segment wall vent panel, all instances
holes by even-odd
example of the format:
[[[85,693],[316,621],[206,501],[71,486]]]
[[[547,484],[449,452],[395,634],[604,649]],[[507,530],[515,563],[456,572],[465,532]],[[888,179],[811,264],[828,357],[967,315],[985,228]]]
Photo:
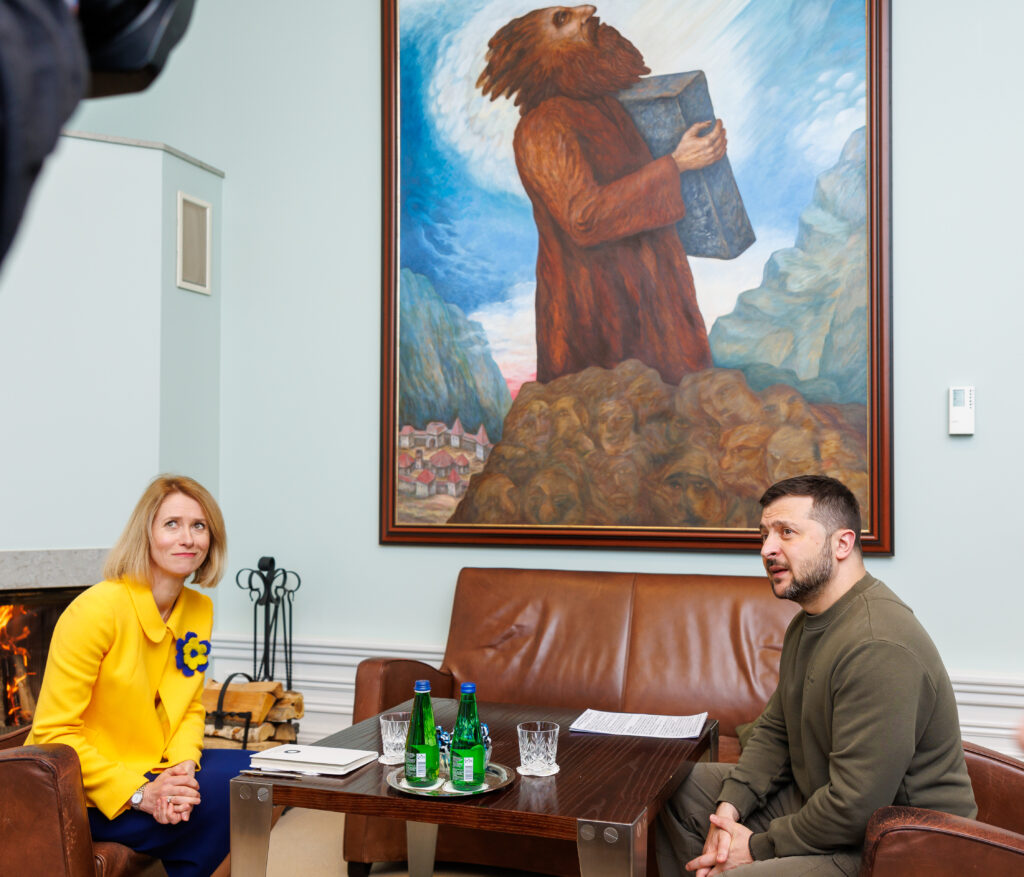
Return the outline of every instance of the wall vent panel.
[[[211,294],[210,276],[211,272],[211,204],[178,191],[177,207],[177,286],[184,289],[205,294]]]

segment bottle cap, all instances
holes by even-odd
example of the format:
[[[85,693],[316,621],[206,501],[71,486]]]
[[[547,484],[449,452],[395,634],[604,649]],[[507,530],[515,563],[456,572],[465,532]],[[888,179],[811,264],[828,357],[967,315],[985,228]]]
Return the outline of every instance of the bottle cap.
[[[462,694],[472,693],[476,693],[476,684],[472,682],[463,682],[460,689]]]
[[[429,692],[431,688],[429,680],[416,680],[414,686],[414,692]]]

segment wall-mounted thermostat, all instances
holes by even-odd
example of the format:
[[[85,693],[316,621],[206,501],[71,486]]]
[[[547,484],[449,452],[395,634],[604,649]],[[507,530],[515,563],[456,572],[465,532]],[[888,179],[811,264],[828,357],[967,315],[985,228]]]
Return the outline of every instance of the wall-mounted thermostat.
[[[948,409],[949,423],[948,431],[950,435],[973,435],[975,431],[975,388],[971,386],[950,386],[949,391]]]

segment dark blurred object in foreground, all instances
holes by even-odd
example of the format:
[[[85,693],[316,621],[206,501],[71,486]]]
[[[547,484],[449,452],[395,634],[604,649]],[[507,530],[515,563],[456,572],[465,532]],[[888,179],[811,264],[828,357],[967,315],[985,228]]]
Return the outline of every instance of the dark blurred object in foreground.
[[[170,52],[183,36],[191,18],[195,0],[80,0],[78,16],[88,56],[91,78],[88,97],[96,97],[129,93],[144,90],[162,70]]]
[[[0,6],[0,261],[6,256],[45,157],[53,150],[62,127],[83,97],[121,94],[144,90],[162,70],[171,49],[180,41],[190,20],[195,0],[82,0],[71,8],[65,0],[5,0]]]
[[[19,223],[32,187],[44,160],[56,143],[62,126],[85,92],[88,74],[87,61],[78,26],[63,0],[14,0],[0,4],[0,260],[6,255]]]

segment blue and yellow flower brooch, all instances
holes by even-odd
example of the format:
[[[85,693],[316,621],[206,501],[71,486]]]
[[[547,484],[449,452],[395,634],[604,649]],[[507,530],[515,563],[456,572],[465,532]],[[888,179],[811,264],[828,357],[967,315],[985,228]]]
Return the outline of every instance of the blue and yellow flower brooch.
[[[188,632],[176,641],[176,665],[186,677],[191,677],[197,672],[204,672],[209,664],[209,655],[210,645],[208,641],[200,640],[197,634],[193,632]]]

